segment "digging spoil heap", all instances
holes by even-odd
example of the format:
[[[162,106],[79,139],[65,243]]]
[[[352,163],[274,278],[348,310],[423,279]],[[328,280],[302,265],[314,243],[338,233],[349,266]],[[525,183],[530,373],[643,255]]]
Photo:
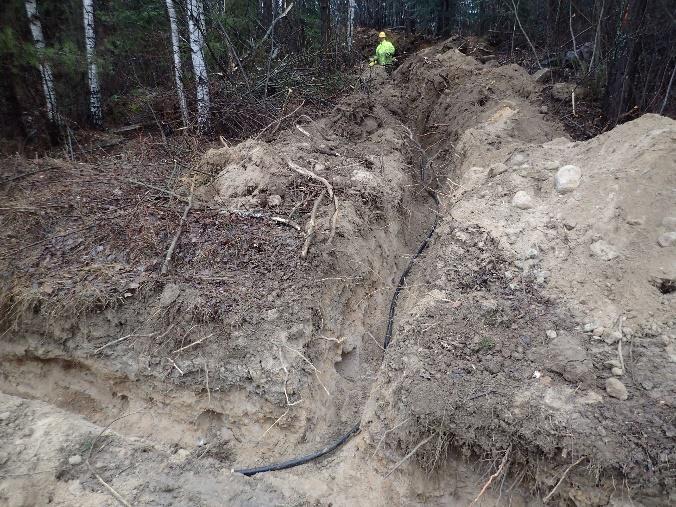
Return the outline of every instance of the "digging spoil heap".
[[[571,142],[556,119],[543,112],[541,86],[519,66],[482,64],[448,43],[421,50],[389,76],[376,67],[363,75],[358,87],[323,119],[304,118],[270,142],[256,139],[211,150],[168,191],[166,182],[177,176],[173,161],[149,158],[131,145],[95,164],[13,158],[5,161],[14,171],[2,184],[2,340],[0,344],[0,505],[538,505],[669,505],[676,502],[676,198],[676,121],[649,114],[586,142]],[[246,477],[231,470],[262,466],[313,453],[338,440],[359,425],[334,452],[298,467]],[[389,345],[385,348],[391,302],[399,286]]]

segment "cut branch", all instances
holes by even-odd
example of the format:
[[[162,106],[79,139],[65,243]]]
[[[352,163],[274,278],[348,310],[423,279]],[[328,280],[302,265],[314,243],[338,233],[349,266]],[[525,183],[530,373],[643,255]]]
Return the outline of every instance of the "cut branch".
[[[166,254],[164,262],[161,269],[161,274],[166,274],[168,270],[169,264],[186,220],[189,212],[192,207],[194,186],[194,181],[191,186],[191,192],[189,197],[187,206],[185,207],[184,212],[181,218],[178,229]]]

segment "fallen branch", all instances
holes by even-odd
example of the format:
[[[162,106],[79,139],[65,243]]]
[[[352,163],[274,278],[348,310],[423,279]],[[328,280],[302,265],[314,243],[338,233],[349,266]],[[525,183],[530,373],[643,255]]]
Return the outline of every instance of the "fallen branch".
[[[139,335],[132,333],[121,337],[117,339],[107,343],[101,346],[94,350],[94,354],[95,354],[108,347],[114,345],[132,337],[140,337],[138,338],[147,337],[151,337],[155,334],[154,332],[149,334],[143,334]]]
[[[302,230],[298,224],[291,220],[280,217],[274,216],[268,216],[261,213],[245,210],[225,210],[220,212],[223,214],[230,213],[244,217],[250,217],[260,219],[268,220],[288,226],[298,231]]]
[[[421,447],[433,438],[435,434],[433,434],[428,437],[416,445],[412,451],[411,451],[394,466],[383,478],[387,478],[405,462]]]
[[[199,344],[203,342],[214,335],[214,333],[211,334],[206,336],[190,344],[180,348],[172,352],[172,354],[177,354],[181,352]]]
[[[290,160],[287,160],[287,163],[292,170],[302,175],[315,180],[321,183],[326,187],[329,197],[333,199],[334,195],[333,188],[329,182],[324,178],[296,164]]]
[[[21,174],[1,180],[0,185],[3,185],[12,181],[15,181],[29,176],[58,168],[57,166],[50,166],[44,167],[33,171]]]
[[[192,207],[194,186],[194,181],[193,181],[189,198],[183,214],[179,224],[178,229],[166,254],[165,259],[160,272],[163,275],[167,273],[170,262],[174,251],[181,233],[188,214]]]
[[[585,455],[584,457],[579,458],[576,462],[570,465],[563,473],[561,477],[555,486],[550,492],[543,500],[543,503],[547,503],[556,492],[563,481],[572,468],[573,468],[585,459]]]
[[[172,191],[150,184],[139,181],[132,179],[126,178],[123,180],[135,185],[140,186],[154,190],[165,194],[175,198],[184,202],[188,202],[190,200]]]
[[[259,139],[260,137],[267,129],[276,124],[276,126],[270,134],[274,134],[282,123],[285,120],[291,117],[303,107],[305,103],[304,99],[299,106],[290,113],[271,123],[263,129],[256,135],[255,139]]]
[[[325,186],[329,196],[333,200],[334,211],[331,218],[331,229],[327,243],[331,244],[335,235],[338,211],[338,202],[331,184],[324,178],[294,163],[290,160],[287,160],[289,167],[294,171],[302,175],[315,180],[321,183]],[[301,254],[302,259],[306,257]],[[306,251],[305,255],[307,255]]]
[[[511,449],[511,444],[505,453],[505,454],[498,469],[489,479],[484,485],[477,497],[471,502],[470,506],[476,504],[488,488],[494,479],[498,477],[502,472],[507,462]]]
[[[111,421],[97,436],[92,443],[85,462],[92,475],[99,481],[118,502],[127,507],[132,507],[129,503],[96,472],[90,462],[94,448],[95,448],[96,444],[102,435],[116,422],[122,419],[140,412],[141,411],[136,411],[136,412],[125,414]]]
[[[310,219],[307,226],[307,230],[306,237],[301,253],[301,258],[304,259],[307,257],[310,246],[315,233],[316,223],[316,216],[320,205],[326,193],[326,190],[323,190],[320,195],[316,199],[312,210]]]

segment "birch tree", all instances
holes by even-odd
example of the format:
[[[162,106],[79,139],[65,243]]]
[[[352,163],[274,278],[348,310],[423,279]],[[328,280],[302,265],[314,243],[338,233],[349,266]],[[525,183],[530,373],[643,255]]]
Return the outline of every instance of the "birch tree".
[[[25,0],[25,6],[33,40],[39,56],[40,62],[39,66],[48,119],[54,124],[60,124],[57,107],[53,76],[51,66],[44,59],[45,42],[42,27],[38,13],[37,4],[37,0]]]
[[[348,8],[347,31],[347,40],[348,48],[351,50],[353,46],[354,28],[356,5],[356,0],[348,0]]]
[[[93,124],[97,127],[101,127],[103,123],[100,88],[99,83],[97,67],[95,59],[96,36],[95,32],[94,15],[94,0],[83,0],[83,10],[85,37],[85,44],[88,73],[90,117]]]
[[[174,64],[176,87],[183,125],[187,127],[189,123],[187,103],[184,91],[182,77],[182,70],[178,30],[174,5],[172,0],[166,0],[166,4],[169,18],[171,35],[172,49]]]
[[[198,130],[201,132],[208,130],[210,121],[209,115],[210,103],[207,70],[204,55],[204,34],[205,26],[204,21],[202,0],[187,0],[188,23],[190,44],[193,67],[196,84],[197,113],[197,120]]]

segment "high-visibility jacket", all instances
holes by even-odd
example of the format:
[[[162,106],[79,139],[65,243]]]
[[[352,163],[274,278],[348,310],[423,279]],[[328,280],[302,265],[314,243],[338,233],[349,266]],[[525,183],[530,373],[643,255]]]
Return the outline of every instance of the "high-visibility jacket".
[[[382,40],[376,49],[376,57],[378,64],[383,65],[388,65],[392,64],[395,52],[395,47],[391,42],[387,40]]]

